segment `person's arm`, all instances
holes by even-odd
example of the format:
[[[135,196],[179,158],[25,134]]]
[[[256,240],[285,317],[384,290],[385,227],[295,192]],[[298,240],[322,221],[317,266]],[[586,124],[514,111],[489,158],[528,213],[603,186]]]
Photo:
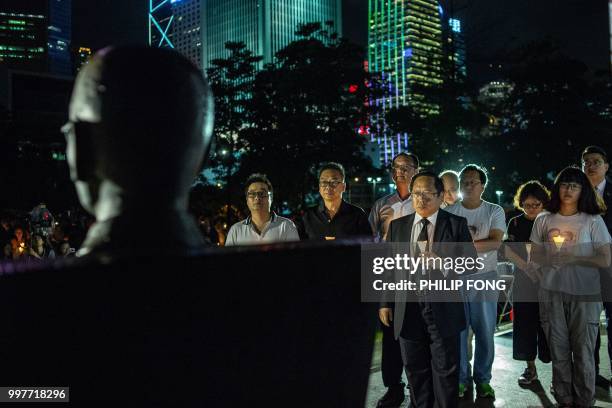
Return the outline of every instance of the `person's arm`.
[[[606,268],[610,266],[611,258],[610,249],[609,245],[602,245],[595,249],[595,254],[591,256],[578,256],[571,254],[561,252],[558,257],[553,258],[554,264],[559,266],[568,265],[575,265],[599,268]]]
[[[299,239],[302,240],[307,240],[308,238],[305,228],[304,217],[306,217],[306,213],[304,213],[304,214],[296,218],[294,222],[297,230]]]
[[[504,234],[504,231],[496,229],[492,229],[494,230],[490,230],[488,238],[478,240],[474,241],[475,249],[476,247],[477,252],[481,253],[485,252],[498,250],[501,246]]]
[[[543,225],[546,219],[546,214],[537,218],[536,219],[533,225],[530,237],[531,247],[531,263],[535,263],[539,265],[543,265],[548,264],[548,257],[545,245],[545,240],[543,236],[543,231],[546,230],[545,226]],[[538,273],[538,275],[541,279],[541,269]]]
[[[528,262],[526,261],[512,249],[510,245],[504,245],[504,251],[505,257],[513,263],[515,267],[521,270],[535,283],[537,282],[538,278],[536,273],[536,269],[538,269],[539,265],[533,262]],[[535,248],[532,243],[532,255]],[[531,258],[533,259],[533,254]]]
[[[563,251],[560,252],[558,257],[552,259],[556,264],[563,265],[570,264],[589,267],[604,268],[609,268],[611,261],[611,253],[609,244],[611,239],[606,226],[603,220],[599,215],[593,218],[590,228],[590,233],[591,243],[577,245],[593,245],[595,253],[591,256],[579,256]]]
[[[358,221],[358,227],[359,235],[364,237],[368,237],[371,242],[373,236],[374,236],[372,227],[365,212],[366,211],[361,210]]]
[[[393,320],[392,299],[389,298],[391,295],[385,292],[382,299],[379,309],[378,314],[381,321],[385,326],[390,327]],[[387,244],[393,242],[392,223],[391,223],[388,230],[386,240]]]
[[[284,241],[299,241],[300,239],[298,231],[296,226],[292,221],[288,221],[286,224],[285,234]]]
[[[377,242],[381,242],[383,237],[381,235],[381,231],[379,227],[380,218],[379,215],[379,209],[376,202],[371,209],[368,219],[371,229],[373,233],[374,241]]]
[[[498,250],[500,248],[506,229],[505,218],[505,214],[502,208],[496,205],[491,216],[491,225],[488,238],[474,241],[476,249],[479,253]]]
[[[236,240],[236,230],[235,226],[232,226],[228,232],[225,242],[225,246],[232,246],[237,245]]]

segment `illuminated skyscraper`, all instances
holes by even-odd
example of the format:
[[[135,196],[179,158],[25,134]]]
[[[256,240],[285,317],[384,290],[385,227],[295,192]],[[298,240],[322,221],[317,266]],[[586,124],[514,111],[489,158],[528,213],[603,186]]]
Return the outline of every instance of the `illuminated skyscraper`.
[[[79,47],[75,54],[76,54],[74,59],[75,61],[75,72],[79,72],[83,65],[87,64],[89,59],[90,58],[92,54],[92,50],[90,48],[86,47]]]
[[[264,56],[262,64],[272,62],[276,52],[295,39],[295,32],[299,23],[332,21],[336,32],[342,33],[341,0],[156,0],[150,0],[150,44],[154,46],[171,46],[204,68],[208,68],[213,59],[226,57],[225,43],[229,41],[242,42],[256,55]]]
[[[48,48],[49,70],[51,73],[65,75],[72,75],[73,67],[71,61],[71,53],[70,49],[71,37],[71,0],[48,0],[47,4],[48,16],[48,35],[47,44]]]
[[[148,13],[149,29],[149,45],[154,47],[165,48],[175,48],[170,38],[172,33],[171,29],[174,18],[172,11],[172,4],[173,0],[149,0],[149,9]]]
[[[72,69],[70,48],[71,32],[71,0],[1,0],[0,5],[0,63],[10,68],[33,71],[48,72],[61,75],[72,75]]]
[[[461,20],[455,18],[451,18],[447,21],[449,25],[447,38],[448,46],[454,66],[455,78],[460,80],[467,78],[466,49],[465,38],[462,29]]]
[[[440,110],[438,105],[428,100],[422,88],[439,85],[443,82],[441,65],[443,53],[441,8],[436,0],[369,0],[369,31],[368,52],[369,68],[371,72],[382,73],[384,82],[387,88],[385,96],[376,102],[383,112],[402,106],[411,106],[418,115],[425,116],[439,114]],[[395,154],[408,149],[408,134],[392,135],[383,126],[372,133],[372,141],[381,144],[381,161],[386,164]]]
[[[174,20],[171,37],[174,43],[175,49],[188,58],[200,68],[204,66],[203,53],[203,45],[202,30],[204,14],[202,12],[204,5],[202,1],[198,0],[172,0],[172,13]]]
[[[609,0],[608,7],[609,26],[610,40],[610,66],[612,69],[612,0]]]
[[[206,5],[206,43],[207,65],[212,59],[226,56],[224,45],[226,41],[242,41],[257,55],[263,55],[263,63],[272,62],[276,52],[284,47],[296,38],[294,33],[300,23],[333,21],[335,31],[342,33],[341,0],[207,0]]]

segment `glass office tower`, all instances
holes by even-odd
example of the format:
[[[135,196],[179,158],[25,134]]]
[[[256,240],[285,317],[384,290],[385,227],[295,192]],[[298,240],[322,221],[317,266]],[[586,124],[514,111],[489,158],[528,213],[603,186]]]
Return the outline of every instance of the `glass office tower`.
[[[254,54],[263,56],[262,64],[273,61],[275,53],[296,38],[294,34],[299,23],[332,21],[337,32],[342,33],[341,0],[161,0],[151,1],[150,14],[151,28],[150,44],[154,46],[171,46],[204,68],[209,68],[211,60],[226,57],[225,43],[229,41],[244,42]]]
[[[441,64],[443,56],[443,45],[442,10],[437,0],[369,0],[369,23],[368,58],[370,72],[382,73],[385,86],[385,95],[376,102],[383,112],[403,106],[411,106],[419,116],[439,115],[440,107],[428,99],[423,92],[423,88],[442,84],[443,78]],[[394,155],[408,149],[408,134],[390,134],[383,123],[371,134],[372,142],[380,144],[382,164],[387,164]]]
[[[71,0],[32,0],[28,1],[18,0],[3,0],[0,4],[0,63],[10,68],[30,71],[47,72],[59,75],[72,75],[72,68],[70,47],[71,37]]]

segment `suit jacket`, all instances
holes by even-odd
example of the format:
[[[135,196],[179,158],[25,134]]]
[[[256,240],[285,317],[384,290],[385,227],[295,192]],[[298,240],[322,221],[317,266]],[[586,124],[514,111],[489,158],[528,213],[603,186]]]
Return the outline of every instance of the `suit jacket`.
[[[606,184],[604,189],[603,200],[607,208],[606,212],[602,216],[609,232],[612,236],[612,179],[606,177]],[[601,269],[601,281],[602,297],[604,302],[612,302],[612,266]]]
[[[452,248],[445,248],[443,252],[447,254],[451,252],[453,256],[477,258],[477,253],[465,218],[450,213],[441,209],[438,213],[434,231],[432,251],[443,257],[441,246],[435,243],[469,243],[467,244],[458,244]],[[453,291],[449,291],[444,302],[432,302],[431,305],[435,321],[442,336],[446,337],[455,335],[462,331],[466,326],[464,306],[460,293]],[[404,338],[416,339],[423,335],[421,330],[410,331],[412,327],[416,329],[417,316],[420,312],[415,294],[407,291],[395,291],[394,332],[396,339],[401,333]],[[410,242],[415,213],[392,221],[389,227],[387,242]],[[383,307],[389,307],[392,302],[383,302]],[[442,273],[438,271],[436,278],[443,279]],[[449,274],[449,279],[457,279],[457,275]]]
[[[609,232],[612,234],[612,179],[606,177],[606,184],[604,190],[603,199],[605,204],[607,208],[606,213],[602,215],[602,216],[607,227]]]

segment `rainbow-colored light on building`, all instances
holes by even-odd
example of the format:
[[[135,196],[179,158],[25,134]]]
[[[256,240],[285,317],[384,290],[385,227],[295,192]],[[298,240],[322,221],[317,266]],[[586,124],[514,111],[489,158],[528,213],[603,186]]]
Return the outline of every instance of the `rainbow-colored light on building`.
[[[369,26],[368,59],[370,71],[382,74],[385,88],[384,96],[376,101],[383,113],[392,108],[411,106],[421,117],[440,114],[440,106],[428,100],[422,91],[422,87],[436,86],[442,84],[443,35],[442,18],[442,9],[437,0],[369,0]],[[382,123],[371,135],[371,141],[380,144],[381,158],[382,164],[387,164],[395,154],[408,150],[409,134],[391,134]]]

